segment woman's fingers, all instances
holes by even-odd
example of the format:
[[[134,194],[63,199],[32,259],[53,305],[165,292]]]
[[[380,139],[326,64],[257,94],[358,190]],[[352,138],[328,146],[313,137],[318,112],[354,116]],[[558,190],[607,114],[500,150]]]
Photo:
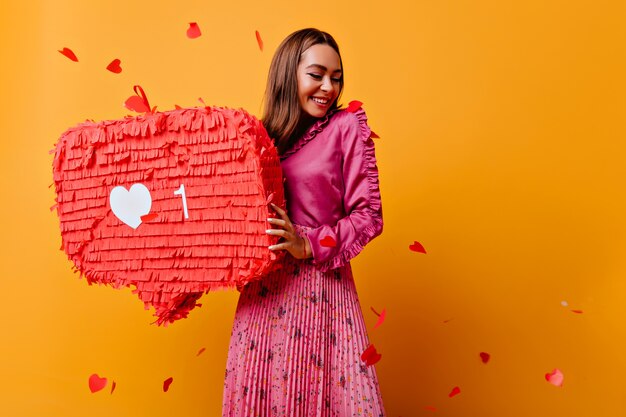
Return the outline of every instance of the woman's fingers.
[[[267,234],[279,236],[283,237],[287,237],[288,232],[286,230],[282,229],[267,229],[266,232]]]
[[[284,219],[288,219],[287,215],[286,214],[285,210],[284,210],[272,203],[270,203],[275,211]]]
[[[268,218],[267,221],[272,224],[282,227],[285,227],[286,225],[286,221],[281,219],[272,218]]]
[[[290,246],[290,242],[283,242],[267,247],[271,250],[288,250],[289,246]]]

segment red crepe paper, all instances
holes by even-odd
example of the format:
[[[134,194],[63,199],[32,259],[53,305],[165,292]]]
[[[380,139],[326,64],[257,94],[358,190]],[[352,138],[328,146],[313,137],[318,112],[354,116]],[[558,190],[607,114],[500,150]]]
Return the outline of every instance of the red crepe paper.
[[[376,139],[381,137],[373,131],[371,131],[371,138]]]
[[[258,30],[255,31],[256,38],[260,51],[263,51],[263,42],[261,38],[261,36]]]
[[[457,395],[461,392],[459,387],[457,386],[456,385],[448,395],[451,398]]]
[[[71,60],[75,62],[78,62],[78,59],[72,50],[66,47],[64,47],[63,50],[59,50],[58,52],[59,52]]]
[[[197,23],[196,22],[192,22],[190,23],[189,24],[189,28],[188,28],[186,33],[188,38],[193,39],[197,38],[201,36],[201,32],[199,27]]]
[[[96,374],[92,374],[89,378],[89,388],[92,393],[98,392],[99,391],[106,387],[107,382],[107,378],[102,378],[100,377]]]
[[[490,359],[490,354],[485,352],[480,352],[480,354],[479,355],[482,361],[482,362],[486,364]]]
[[[206,348],[202,347],[204,348],[201,348],[198,352],[196,356],[198,356],[204,352]]]
[[[325,236],[324,238],[320,240],[320,242],[321,246],[328,247],[334,247],[336,246],[336,242],[333,238],[329,236]]]
[[[574,313],[578,314],[582,314],[583,312],[583,310],[574,309],[570,310]],[[593,314],[592,315],[593,317]]]
[[[118,74],[122,72],[122,70],[121,65],[120,67],[121,62],[119,59],[115,59],[105,68],[108,70],[114,73]]]
[[[373,365],[379,361],[381,359],[382,355],[377,352],[373,344],[370,344],[361,355],[361,360],[364,361],[367,366],[369,366]]]
[[[361,107],[363,103],[359,101],[355,100],[353,101],[351,101],[346,109],[347,112],[351,112],[353,113],[357,111]]]
[[[170,386],[173,381],[173,377],[168,377],[163,383],[163,390],[164,392],[168,392]]]
[[[557,367],[550,372],[545,374],[545,379],[550,383],[558,387],[562,387],[563,383],[564,375]]]
[[[116,382],[114,381],[112,381],[112,385],[110,393],[112,394],[114,391],[116,387]]]
[[[150,106],[146,95],[143,89],[139,85],[135,85],[134,88],[136,95],[129,97],[125,102],[125,107],[132,111],[140,113],[151,112]]]
[[[279,237],[266,234],[266,219],[271,216],[266,201],[270,195],[276,205],[284,208],[283,177],[277,151],[260,121],[245,111],[216,107],[207,107],[144,114],[119,120],[83,123],[66,131],[56,146],[53,167],[63,249],[77,272],[91,284],[104,284],[116,288],[131,287],[147,308],[155,307],[156,324],[166,325],[184,317],[198,305],[200,297],[209,290],[241,288],[249,282],[260,278],[276,268],[284,253],[269,251],[268,246],[278,243]],[[126,207],[127,212],[119,212],[119,202],[133,201],[138,197],[139,206]]]
[[[422,244],[416,241],[414,241],[414,243],[408,246],[411,251],[418,252],[426,254],[426,251]]]

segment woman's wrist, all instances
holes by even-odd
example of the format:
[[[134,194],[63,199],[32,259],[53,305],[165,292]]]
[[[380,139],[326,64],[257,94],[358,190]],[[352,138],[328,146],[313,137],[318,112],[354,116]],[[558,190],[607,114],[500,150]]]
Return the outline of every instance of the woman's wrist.
[[[311,249],[309,240],[305,237],[302,237],[303,241],[303,247],[304,259],[306,259],[312,257],[312,251]]]

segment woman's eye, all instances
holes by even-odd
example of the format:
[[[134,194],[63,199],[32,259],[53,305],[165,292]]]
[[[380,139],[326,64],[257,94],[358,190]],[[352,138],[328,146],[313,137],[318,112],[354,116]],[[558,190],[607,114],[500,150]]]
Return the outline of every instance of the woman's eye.
[[[341,82],[341,78],[332,78],[332,81],[335,82],[339,83]]]
[[[309,75],[313,78],[317,80],[321,80],[322,78],[322,76],[318,74],[311,73],[307,74]]]

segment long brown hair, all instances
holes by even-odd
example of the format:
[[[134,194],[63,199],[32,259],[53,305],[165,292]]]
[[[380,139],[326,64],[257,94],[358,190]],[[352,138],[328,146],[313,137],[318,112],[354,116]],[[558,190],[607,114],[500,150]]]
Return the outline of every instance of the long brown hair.
[[[343,67],[338,45],[330,34],[313,28],[305,28],[288,35],[279,46],[274,55],[270,66],[264,100],[264,112],[262,120],[269,135],[274,141],[280,155],[288,149],[302,132],[299,125],[303,111],[298,99],[297,70],[303,52],[312,46],[318,44],[326,44],[333,48],[339,56],[342,71]],[[344,83],[342,73],[338,97],[330,106],[328,112],[331,112],[338,108],[338,101],[342,92]]]

